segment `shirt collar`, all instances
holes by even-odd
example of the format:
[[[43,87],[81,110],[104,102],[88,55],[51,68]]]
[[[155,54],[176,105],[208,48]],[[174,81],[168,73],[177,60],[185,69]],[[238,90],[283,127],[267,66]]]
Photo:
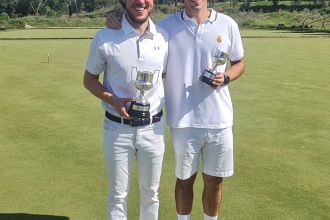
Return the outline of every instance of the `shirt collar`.
[[[211,7],[210,11],[211,9],[211,13],[209,18],[208,18],[204,20],[211,23],[215,21],[217,16],[217,12],[213,9]],[[183,10],[182,14],[182,18],[184,21],[193,22],[197,24],[198,23],[194,20],[196,19],[191,18],[187,15],[185,10]]]
[[[124,13],[121,23],[122,27],[122,28],[125,34],[127,35],[131,33],[138,35],[140,34],[128,21]],[[146,36],[150,35],[152,36],[156,34],[157,32],[155,24],[154,24],[150,18],[148,18],[148,26],[144,34]]]

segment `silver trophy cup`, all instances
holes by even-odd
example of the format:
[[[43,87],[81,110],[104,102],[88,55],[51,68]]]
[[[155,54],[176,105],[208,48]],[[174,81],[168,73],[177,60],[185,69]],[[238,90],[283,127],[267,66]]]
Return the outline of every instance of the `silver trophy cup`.
[[[153,88],[153,79],[155,74],[160,72],[159,71],[159,70],[154,71],[154,72],[138,70],[135,66],[132,69],[131,76],[132,76],[136,74],[136,80],[133,80],[132,82],[135,88],[140,91],[140,94],[138,98],[134,101],[132,101],[130,106],[128,112],[132,119],[133,118],[137,118],[141,119],[146,118],[150,119],[150,104],[145,98],[145,92]],[[156,83],[158,81],[158,77],[157,79]]]
[[[224,52],[218,49],[219,48],[214,48],[211,53],[212,59],[212,68],[208,69],[205,69],[199,78],[200,80],[201,81],[211,86],[214,79],[217,72],[216,70],[217,66],[220,66],[226,64],[227,59],[228,55]]]

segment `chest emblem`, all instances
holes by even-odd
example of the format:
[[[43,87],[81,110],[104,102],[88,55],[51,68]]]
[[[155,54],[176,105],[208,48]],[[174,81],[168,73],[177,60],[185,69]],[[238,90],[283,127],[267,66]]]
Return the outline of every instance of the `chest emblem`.
[[[154,50],[160,50],[160,46],[154,46]]]
[[[222,39],[221,35],[218,35],[217,38],[217,42],[220,44],[222,41]]]

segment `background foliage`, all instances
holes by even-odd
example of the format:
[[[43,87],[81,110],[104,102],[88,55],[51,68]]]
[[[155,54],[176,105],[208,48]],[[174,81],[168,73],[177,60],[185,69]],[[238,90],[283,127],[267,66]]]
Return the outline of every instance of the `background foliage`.
[[[98,28],[104,26],[105,22],[105,18],[109,11],[120,10],[121,7],[118,1],[96,0],[33,0],[2,0],[0,4],[0,29],[10,29],[50,27],[94,27]],[[218,11],[229,15],[234,18],[241,27],[251,28],[284,29],[296,31],[317,31],[330,32],[330,8],[327,1],[282,1],[275,3],[271,1],[252,1],[248,0],[243,2],[232,1],[214,2],[210,1],[210,6]],[[152,18],[157,21],[167,15],[172,14],[183,9],[183,2],[164,1],[157,1]]]
[[[30,15],[59,15],[68,14],[70,17],[73,13],[92,12],[104,8],[108,8],[119,4],[119,0],[0,0],[0,14],[6,12],[11,18]],[[216,1],[212,0],[208,2],[213,6],[218,3],[229,4],[232,6],[239,6],[240,10],[251,11],[261,11],[268,12],[282,10],[296,10],[300,11],[306,9],[310,10],[324,8],[329,4],[329,0],[310,0],[306,1],[299,0],[283,1],[275,0],[269,1],[247,0],[243,1],[237,0],[226,0]],[[156,5],[161,7],[164,5],[171,5],[179,8],[183,1],[164,0],[156,1]]]

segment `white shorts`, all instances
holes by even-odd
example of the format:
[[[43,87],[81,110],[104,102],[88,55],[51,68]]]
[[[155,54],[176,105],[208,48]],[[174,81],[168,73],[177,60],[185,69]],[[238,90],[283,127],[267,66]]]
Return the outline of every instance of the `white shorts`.
[[[185,180],[189,178],[198,171],[199,165],[199,158],[201,157],[203,163],[202,172],[210,176],[223,177],[228,177],[233,175],[233,138],[232,127],[221,129],[188,128],[171,128],[171,136],[174,147],[176,162],[176,166],[175,170],[177,178]]]

